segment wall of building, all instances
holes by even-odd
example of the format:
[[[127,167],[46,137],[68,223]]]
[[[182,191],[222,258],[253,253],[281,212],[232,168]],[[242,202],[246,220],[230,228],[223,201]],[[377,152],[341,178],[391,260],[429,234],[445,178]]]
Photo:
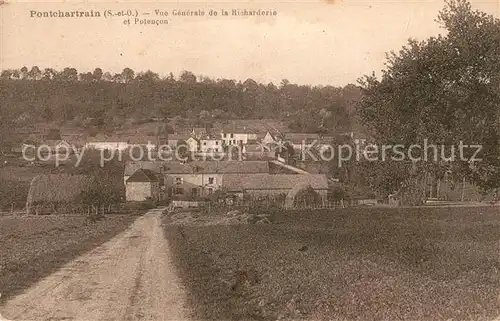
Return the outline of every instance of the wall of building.
[[[89,142],[91,143],[86,143],[85,147],[87,148],[103,150],[124,150],[128,148],[128,143],[124,142]]]
[[[226,145],[234,145],[247,144],[248,140],[257,139],[256,134],[240,133],[223,133],[225,132],[221,133],[221,137],[225,144]]]
[[[186,140],[186,144],[188,145],[188,148],[190,152],[195,152],[199,151],[199,143],[196,139],[192,138],[188,138],[190,139]]]
[[[200,151],[205,153],[208,152],[222,152],[223,150],[223,145],[222,147],[223,142],[222,140],[208,139],[202,139],[200,142]]]
[[[126,201],[145,201],[148,197],[152,197],[157,199],[159,191],[158,183],[144,182],[130,182],[126,184]]]
[[[176,192],[172,189],[178,188],[184,191],[183,195],[186,197],[192,196],[193,189],[197,189],[197,196],[205,196],[209,194],[211,189],[212,193],[221,187],[222,179],[222,174],[196,174],[167,174],[165,177],[165,185],[168,192],[169,188],[173,197]],[[177,180],[179,178],[181,183]]]

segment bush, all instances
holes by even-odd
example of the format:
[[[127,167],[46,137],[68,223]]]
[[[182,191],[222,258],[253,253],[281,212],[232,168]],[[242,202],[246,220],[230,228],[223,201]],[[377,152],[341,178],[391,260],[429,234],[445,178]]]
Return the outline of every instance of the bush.
[[[124,210],[129,212],[140,211],[148,210],[156,207],[155,201],[147,200],[146,201],[138,202],[128,202],[124,204]]]
[[[334,186],[330,191],[330,199],[334,201],[339,201],[345,199],[347,195],[347,193],[342,186]]]
[[[310,186],[307,187],[299,191],[298,191],[294,198],[293,205],[295,207],[308,206],[312,206],[321,204],[321,196]]]

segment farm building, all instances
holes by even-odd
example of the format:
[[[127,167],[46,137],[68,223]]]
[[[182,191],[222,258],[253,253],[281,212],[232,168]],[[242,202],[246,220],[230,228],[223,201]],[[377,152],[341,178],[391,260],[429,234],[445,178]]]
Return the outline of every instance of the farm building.
[[[140,168],[127,179],[125,183],[126,185],[126,201],[144,201],[148,199],[152,199],[157,200],[161,199],[160,194],[160,180],[157,174],[151,170],[147,169]]]
[[[86,190],[89,190],[93,183],[93,179],[86,175],[54,174],[37,175],[31,182],[27,197],[26,208],[28,214],[52,213],[56,212],[72,210],[76,205],[82,203],[78,200]]]
[[[328,189],[328,182],[325,175],[311,174],[276,174],[259,173],[255,174],[225,174],[222,178],[222,189],[228,193],[235,194],[242,198],[244,194],[254,197],[288,195],[293,192],[292,198],[298,193],[300,189],[296,191],[293,189],[297,186],[305,187],[309,186],[319,196],[322,201],[326,200]]]
[[[161,162],[147,161],[142,161],[138,162],[127,162],[124,173],[124,180],[128,190],[127,180],[139,169],[146,169],[151,171],[164,178],[165,186],[165,191],[168,196],[184,199],[189,199],[206,196],[211,194],[221,187],[222,175],[227,174],[240,174],[269,173],[269,163],[266,161],[194,161],[187,163],[182,163],[174,161]]]

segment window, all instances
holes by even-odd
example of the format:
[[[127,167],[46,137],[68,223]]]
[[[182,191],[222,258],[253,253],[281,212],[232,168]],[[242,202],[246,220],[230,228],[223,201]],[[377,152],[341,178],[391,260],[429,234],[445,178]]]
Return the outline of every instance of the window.
[[[234,134],[230,134],[230,138],[234,138]]]
[[[192,196],[198,196],[198,189],[196,188],[192,188],[191,191]]]
[[[208,188],[208,193],[209,195],[213,194],[213,188]]]
[[[207,142],[204,142],[203,145],[206,146],[207,144]]]
[[[236,144],[236,140],[233,140],[233,144]]]
[[[174,190],[174,194],[176,195],[180,195],[184,194],[184,189],[182,188],[175,188]]]
[[[209,177],[209,184],[214,184],[214,177]]]
[[[218,152],[218,148],[215,148],[215,152]]]
[[[215,145],[219,145],[219,141],[217,141],[216,140]]]
[[[182,184],[182,178],[180,177],[176,177],[175,180],[175,184],[180,185],[178,184]]]

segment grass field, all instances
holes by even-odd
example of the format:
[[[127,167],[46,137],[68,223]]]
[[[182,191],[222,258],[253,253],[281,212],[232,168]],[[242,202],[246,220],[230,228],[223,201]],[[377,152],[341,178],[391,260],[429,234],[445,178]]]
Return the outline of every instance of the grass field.
[[[133,215],[109,215],[102,220],[92,223],[86,223],[84,216],[8,216],[0,217],[0,292],[4,300],[21,291],[77,256],[107,241],[130,225],[138,217]]]
[[[499,291],[500,287],[499,269],[500,209],[492,207],[478,208],[416,208],[412,209],[352,208],[327,212],[291,212],[276,216],[272,225],[200,226],[166,226],[165,231],[177,265],[188,291],[190,304],[195,308],[195,319],[270,320],[284,319],[345,320],[494,320],[500,313]],[[248,276],[248,282],[240,282]]]

